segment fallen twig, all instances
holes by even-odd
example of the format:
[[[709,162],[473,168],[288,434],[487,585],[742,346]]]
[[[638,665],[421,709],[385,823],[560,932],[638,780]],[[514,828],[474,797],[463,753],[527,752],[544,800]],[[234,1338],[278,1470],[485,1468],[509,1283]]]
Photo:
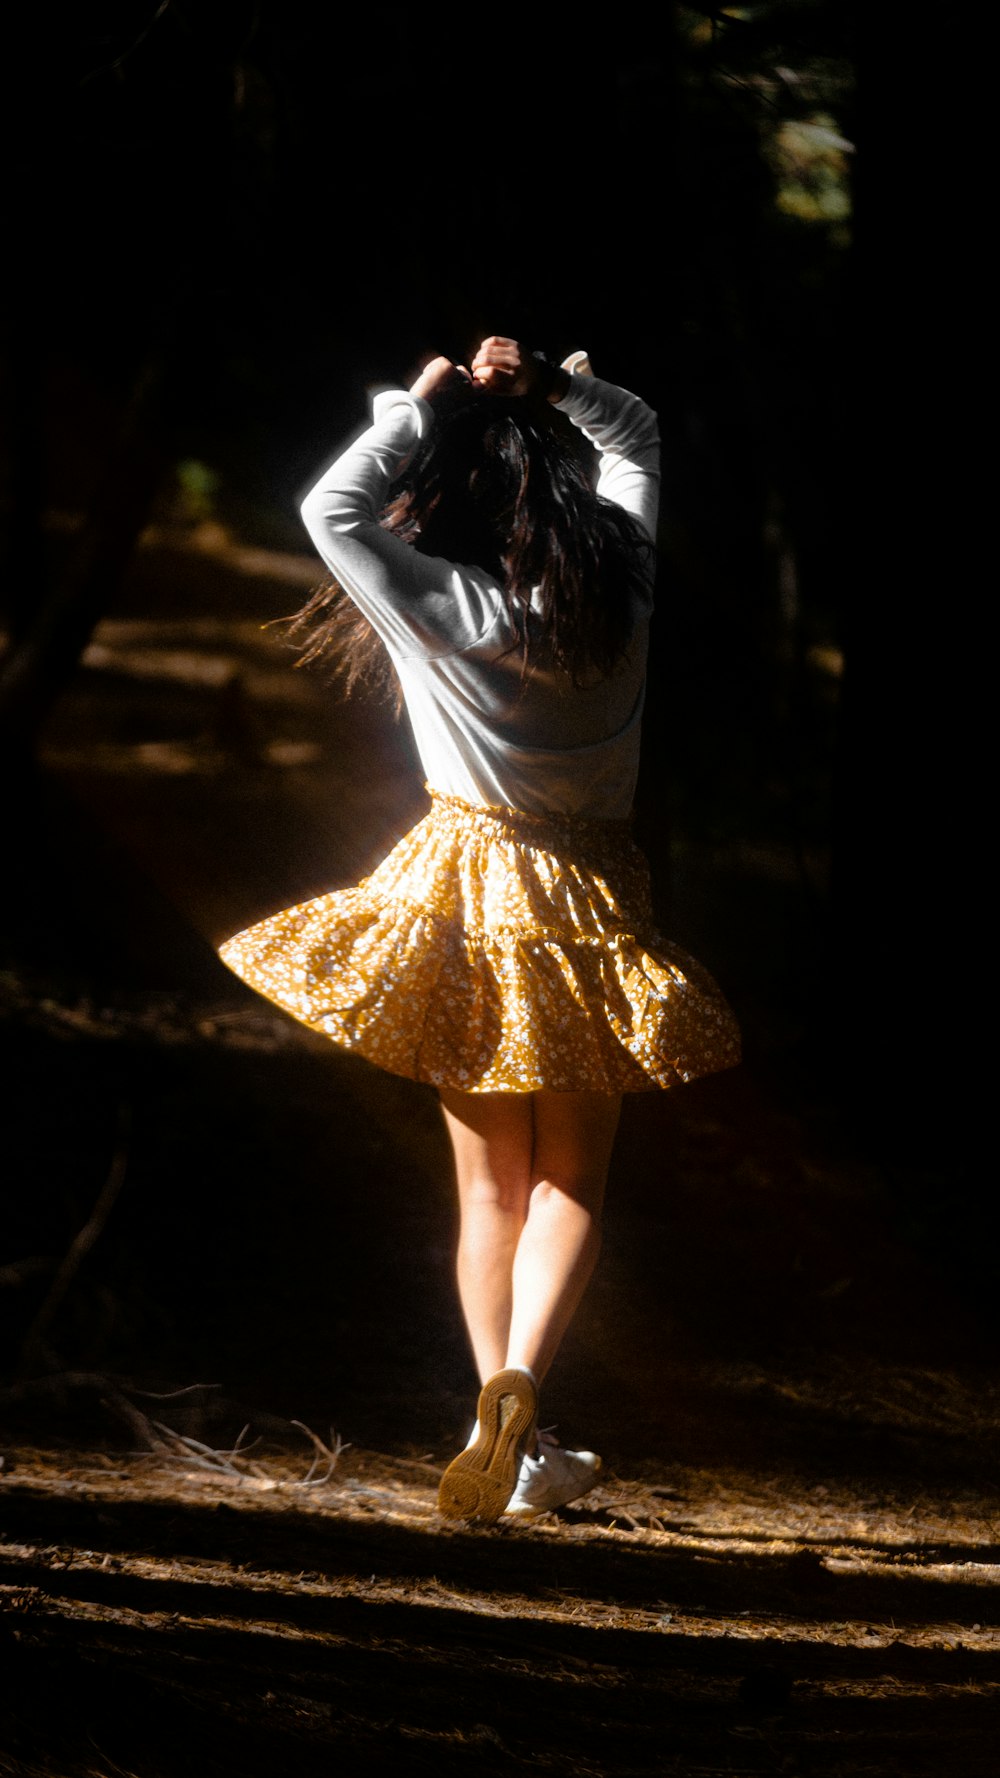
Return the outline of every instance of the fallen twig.
[[[143,1399],[158,1401],[170,1401],[201,1392],[206,1393],[219,1390],[222,1385],[215,1383],[195,1383],[165,1392],[157,1392],[135,1388],[133,1393]]]
[[[128,1106],[121,1105],[117,1143],[107,1176],[88,1219],[71,1243],[48,1292],[27,1332],[23,1344],[23,1352],[29,1353],[38,1347],[76,1276],[84,1257],[94,1245],[102,1232],[124,1181],[128,1160],[127,1138],[130,1121]]]
[[[294,1419],[290,1422],[308,1437],[313,1445],[315,1454],[313,1462],[305,1478],[297,1485],[302,1487],[321,1486],[330,1479],[344,1449],[348,1448],[332,1427],[330,1431],[331,1446],[329,1447],[304,1423]],[[324,1460],[328,1466],[322,1475],[316,1475],[317,1468]]]
[[[244,1473],[233,1460],[238,1457],[245,1457],[246,1451],[253,1449],[258,1441],[242,1449],[242,1441],[249,1429],[248,1425],[244,1427],[234,1447],[228,1451],[213,1448],[193,1438],[180,1434],[162,1423],[154,1421],[153,1425],[167,1440],[175,1456],[198,1467],[219,1470],[243,1478]]]
[[[18,1404],[37,1396],[49,1395],[61,1403],[71,1391],[91,1391],[102,1407],[127,1426],[138,1448],[130,1454],[135,1460],[184,1466],[230,1477],[239,1481],[266,1480],[269,1486],[296,1489],[321,1487],[330,1480],[341,1456],[349,1447],[331,1427],[328,1444],[299,1420],[277,1422],[283,1426],[292,1425],[310,1441],[314,1456],[305,1476],[299,1480],[280,1480],[268,1474],[267,1467],[252,1458],[263,1437],[250,1438],[251,1424],[245,1422],[231,1448],[217,1448],[146,1414],[140,1402],[171,1402],[220,1388],[214,1384],[194,1384],[162,1393],[140,1389],[130,1382],[97,1372],[58,1372],[22,1380],[0,1389],[0,1407]],[[425,1466],[413,1460],[401,1459],[419,1469]]]
[[[156,1423],[151,1421],[112,1383],[100,1396],[101,1404],[125,1423],[139,1440],[144,1443],[147,1451],[163,1454],[167,1448],[161,1438],[157,1436]]]
[[[146,1451],[163,1451],[163,1441],[155,1435],[150,1421],[128,1398],[123,1387],[115,1378],[99,1372],[58,1371],[42,1376],[23,1379],[0,1390],[0,1406],[16,1406],[39,1396],[53,1396],[61,1408],[71,1392],[90,1392],[97,1396],[100,1405],[124,1422],[133,1434],[145,1445]]]
[[[0,1288],[18,1288],[28,1279],[41,1275],[55,1268],[58,1262],[54,1256],[30,1256],[0,1266]]]

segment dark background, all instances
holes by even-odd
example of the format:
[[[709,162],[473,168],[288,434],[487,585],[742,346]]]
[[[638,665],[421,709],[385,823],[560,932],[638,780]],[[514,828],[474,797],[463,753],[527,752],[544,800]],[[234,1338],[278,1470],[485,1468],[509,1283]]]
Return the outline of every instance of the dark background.
[[[360,1337],[375,1377],[392,1356],[384,1305],[447,1301],[452,1211],[431,1100],[268,1026],[212,959],[210,946],[255,915],[358,873],[421,804],[405,736],[371,712],[337,713],[314,686],[301,728],[320,760],[312,776],[264,770],[273,718],[245,672],[212,681],[209,716],[175,672],[169,696],[92,652],[102,623],[172,625],[170,645],[291,609],[289,556],[305,550],[295,499],[363,413],[370,384],[408,378],[432,351],[467,357],[485,332],[511,333],[556,356],[585,345],[598,372],[640,391],[660,412],[665,464],[660,591],[639,814],[666,922],[718,973],[746,1028],[745,1077],[695,1088],[689,1112],[636,1107],[622,1141],[631,1173],[661,1140],[701,1127],[713,1155],[689,1164],[682,1232],[697,1256],[671,1280],[698,1339],[810,1341],[826,1328],[823,1293],[869,1264],[850,1338],[926,1337],[928,1300],[972,1350],[995,1278],[991,1201],[967,1134],[983,1034],[967,899],[974,832],[956,533],[961,521],[941,338],[920,331],[929,277],[957,253],[946,163],[911,116],[931,98],[866,29],[851,5],[799,0],[742,8],[672,7],[585,24],[575,7],[501,16],[388,7],[351,17],[303,3],[77,5],[69,31],[50,18],[17,36],[8,75],[10,277],[5,342],[6,651],[0,675],[8,840],[3,937],[10,1263],[3,1308],[13,1369],[41,1375],[78,1362],[189,1377],[204,1358],[273,1403],[301,1379],[314,1337],[347,1375]],[[58,1257],[88,1218],[115,1156],[128,1156],[128,1181],[63,1299],[49,1296]],[[136,761],[191,731],[196,768],[143,782]],[[333,1319],[319,1283],[323,1243],[356,1293]],[[425,1391],[466,1389],[461,1333],[451,1322],[441,1374]],[[805,1155],[843,1184],[809,1221]],[[748,1153],[774,1192],[765,1205],[739,1182]],[[224,1020],[257,1034],[259,1054],[223,1045]],[[958,354],[961,295],[936,310]],[[874,1251],[897,1270],[886,1308]],[[327,1143],[335,1144],[341,1187],[330,1199]],[[381,1277],[368,1322],[359,1278]],[[247,1347],[247,1298],[262,1305]],[[714,1250],[698,1217],[727,1231]]]

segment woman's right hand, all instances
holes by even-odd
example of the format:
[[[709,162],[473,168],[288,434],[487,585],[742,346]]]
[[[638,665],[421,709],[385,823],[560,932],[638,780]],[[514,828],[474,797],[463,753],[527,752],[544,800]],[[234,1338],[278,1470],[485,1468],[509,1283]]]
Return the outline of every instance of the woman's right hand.
[[[497,336],[491,336],[482,342],[472,362],[471,370],[474,380],[493,393],[518,396],[530,394],[538,385],[542,368],[538,361],[517,341]]]
[[[491,336],[482,342],[472,362],[472,378],[492,393],[516,396],[526,396],[534,393],[555,401],[565,393],[569,380],[565,373],[537,359],[519,342],[498,336]]]

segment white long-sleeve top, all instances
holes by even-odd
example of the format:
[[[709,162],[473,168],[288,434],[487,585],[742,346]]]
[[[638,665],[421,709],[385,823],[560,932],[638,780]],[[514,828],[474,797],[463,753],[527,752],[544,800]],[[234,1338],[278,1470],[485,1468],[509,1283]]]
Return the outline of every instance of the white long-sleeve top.
[[[520,654],[497,581],[484,569],[424,555],[383,529],[378,519],[390,486],[435,418],[428,403],[403,391],[388,390],[374,397],[374,423],[328,469],[303,503],[302,516],[321,557],[382,638],[399,676],[425,777],[431,788],[478,805],[505,806],[536,814],[557,813],[616,820],[630,814],[637,775],[652,586],[652,565],[634,605],[631,641],[612,671],[574,687],[565,673],[535,666],[523,680]],[[592,376],[572,375],[569,390],[558,405],[599,451],[598,492],[632,513],[652,539],[655,535],[659,480],[659,441],[655,415],[638,397]]]

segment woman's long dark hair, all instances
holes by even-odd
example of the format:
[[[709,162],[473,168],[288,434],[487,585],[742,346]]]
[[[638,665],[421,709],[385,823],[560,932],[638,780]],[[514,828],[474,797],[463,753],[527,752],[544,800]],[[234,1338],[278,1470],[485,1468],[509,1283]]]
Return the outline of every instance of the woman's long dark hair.
[[[422,553],[485,569],[499,582],[525,677],[534,663],[555,667],[576,685],[594,672],[609,672],[630,643],[634,596],[646,585],[651,544],[633,517],[592,490],[571,445],[559,437],[544,405],[525,397],[504,398],[468,386],[448,389],[434,400],[436,424],[395,487],[380,519],[384,527]],[[351,691],[359,689],[402,697],[385,645],[335,579],[329,579],[289,621],[291,637],[305,662],[320,662]]]

